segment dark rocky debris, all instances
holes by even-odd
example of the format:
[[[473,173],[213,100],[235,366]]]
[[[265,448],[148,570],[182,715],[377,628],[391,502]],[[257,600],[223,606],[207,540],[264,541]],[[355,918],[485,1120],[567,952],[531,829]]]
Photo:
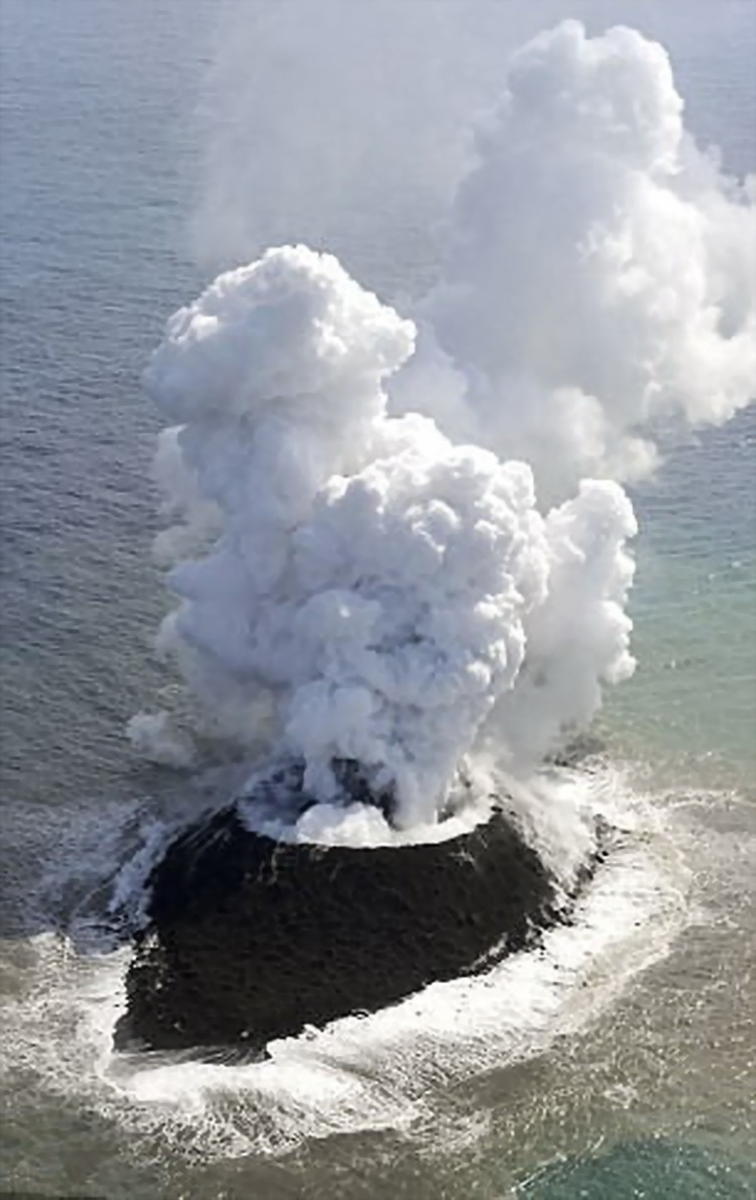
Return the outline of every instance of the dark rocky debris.
[[[431,982],[478,972],[536,939],[540,930],[563,918],[552,878],[503,812],[466,834],[442,843],[366,848],[283,843],[245,828],[235,804],[202,818],[175,839],[150,877],[149,925],[140,934],[127,980],[128,1011],[116,1031],[116,1045],[154,1048],[233,1047],[246,1054],[260,1055],[269,1041],[347,1014],[374,1010],[397,1001]]]

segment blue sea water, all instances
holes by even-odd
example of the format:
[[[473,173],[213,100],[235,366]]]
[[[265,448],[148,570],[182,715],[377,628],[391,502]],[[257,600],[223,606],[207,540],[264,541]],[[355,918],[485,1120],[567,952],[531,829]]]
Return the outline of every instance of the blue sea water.
[[[140,373],[167,315],[197,289],[209,271],[190,230],[204,176],[202,101],[226,15],[240,6],[201,0],[5,0],[0,7],[0,204],[2,335],[2,738],[3,870],[0,897],[0,987],[7,1033],[0,1076],[6,1120],[0,1160],[6,1190],[99,1196],[507,1196],[634,1196],[737,1197],[756,1194],[753,1103],[756,1081],[753,869],[756,862],[755,758],[756,410],[671,450],[660,476],[633,495],[641,523],[633,612],[638,675],[613,696],[599,724],[613,763],[624,765],[637,791],[654,791],[693,884],[686,902],[697,912],[661,957],[576,1032],[528,1055],[460,1077],[441,1068],[422,1086],[444,1101],[413,1097],[412,1120],[393,1121],[393,1086],[384,1080],[386,1118],[334,1122],[333,1132],[292,1118],[285,1138],[274,1118],[282,1102],[275,1086],[253,1101],[231,1082],[213,1084],[213,1100],[194,1115],[186,1096],[155,1102],[141,1091],[97,1090],[83,1078],[106,1068],[79,1053],[87,1018],[108,990],[94,957],[82,958],[54,930],[135,834],[147,798],[161,812],[180,800],[187,783],[136,764],[123,738],[124,721],[170,681],[150,655],[150,638],[166,600],[147,552],[155,521],[149,462],[158,421],[140,390]],[[667,38],[694,133],[721,145],[726,167],[739,173],[756,167],[753,4],[625,4],[579,5],[594,26],[622,17]],[[362,211],[338,249],[383,294],[411,291],[429,248]],[[312,229],[334,224],[312,196]],[[554,2],[532,26],[574,11]],[[68,1003],[73,987],[92,1000],[88,1009]],[[375,1069],[369,1058],[352,1066],[367,1079]],[[302,1078],[301,1111],[315,1105]],[[344,1084],[329,1066],[334,1094]]]

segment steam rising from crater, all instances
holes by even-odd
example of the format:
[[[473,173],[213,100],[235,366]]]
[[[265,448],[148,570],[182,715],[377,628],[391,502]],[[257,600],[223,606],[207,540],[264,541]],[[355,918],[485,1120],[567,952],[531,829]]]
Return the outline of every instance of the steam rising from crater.
[[[580,24],[568,22],[528,44],[511,61],[503,104],[478,137],[478,161],[460,187],[449,225],[442,280],[418,307],[417,328],[352,280],[335,258],[296,245],[272,249],[251,265],[221,275],[194,303],[174,314],[147,374],[147,387],[171,425],[161,437],[156,464],[172,524],[156,546],[181,605],[164,623],[160,636],[215,728],[253,754],[261,748],[305,763],[305,788],[325,805],[340,799],[339,761],[355,761],[374,795],[390,796],[394,822],[405,827],[432,822],[444,812],[461,767],[483,749],[514,768],[528,768],[594,715],[603,685],[623,680],[633,669],[624,604],[633,574],[624,541],[636,532],[631,506],[616,481],[643,474],[655,461],[654,433],[660,421],[723,421],[752,396],[756,357],[748,256],[753,254],[753,212],[746,199],[686,137],[666,53],[628,29],[587,40]],[[156,757],[187,762],[192,751],[163,714],[131,721],[132,738]]]
[[[581,495],[544,520],[536,509],[531,472],[525,463],[500,463],[489,450],[452,444],[426,416],[388,417],[383,383],[413,352],[414,327],[352,281],[334,258],[298,246],[270,250],[259,262],[221,276],[194,304],[174,315],[148,372],[147,385],[168,417],[183,422],[161,457],[180,524],[177,545],[182,558],[168,578],[183,604],[164,626],[163,643],[176,651],[185,674],[210,711],[231,716],[230,734],[251,744],[260,731],[254,713],[269,712],[271,737],[280,753],[305,761],[307,790],[325,802],[339,794],[333,761],[355,759],[373,791],[393,796],[399,823],[429,822],[442,809],[456,771],[503,695],[532,688],[522,664],[528,651],[547,695],[551,650],[566,635],[563,612],[575,596],[582,608],[569,621],[590,620],[602,649],[591,663],[589,694],[578,702],[592,711],[597,677],[625,675],[632,665],[625,649],[629,624],[619,608],[632,570],[619,548],[634,526],[628,503],[613,483],[584,484]],[[195,531],[200,542],[208,536],[208,502],[215,506],[218,534],[200,559],[183,559]]]

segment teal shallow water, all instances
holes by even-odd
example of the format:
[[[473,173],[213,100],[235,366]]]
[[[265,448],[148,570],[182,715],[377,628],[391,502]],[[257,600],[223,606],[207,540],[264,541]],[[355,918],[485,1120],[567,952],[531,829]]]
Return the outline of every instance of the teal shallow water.
[[[750,1169],[714,1156],[693,1146],[671,1144],[661,1141],[627,1144],[605,1153],[550,1167],[522,1188],[522,1194],[537,1200],[603,1200],[635,1200],[654,1195],[663,1196],[668,1200],[743,1200],[753,1195],[756,1177]]]
[[[640,528],[636,551],[637,575],[629,609],[636,624],[633,645],[638,665],[634,679],[611,694],[601,721],[617,750],[635,760],[652,761],[661,780],[679,785],[737,787],[752,793],[755,779],[756,643],[754,636],[754,599],[756,595],[756,487],[753,482],[756,453],[756,410],[749,408],[722,429],[709,430],[671,453],[656,479],[633,495]]]

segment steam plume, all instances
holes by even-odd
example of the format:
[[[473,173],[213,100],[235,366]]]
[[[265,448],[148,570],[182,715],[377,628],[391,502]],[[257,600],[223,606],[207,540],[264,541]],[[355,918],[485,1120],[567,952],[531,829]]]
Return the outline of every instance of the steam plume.
[[[183,604],[164,626],[163,642],[177,651],[184,673],[209,707],[232,711],[235,737],[245,740],[244,715],[267,708],[279,751],[305,761],[307,790],[325,802],[338,797],[334,761],[358,761],[374,794],[389,793],[399,823],[428,822],[444,807],[456,770],[499,698],[518,685],[531,627],[542,675],[549,670],[550,646],[565,636],[564,621],[549,610],[589,593],[594,637],[597,617],[603,641],[590,663],[591,679],[629,670],[626,641],[629,624],[619,608],[630,573],[619,546],[633,527],[628,504],[613,483],[586,484],[581,495],[545,521],[536,510],[530,469],[523,463],[501,463],[488,450],[452,444],[427,417],[387,417],[383,381],[412,354],[414,327],[353,282],[334,259],[298,246],[269,251],[258,263],[221,276],[194,304],[174,315],[148,373],[147,385],[168,418],[182,422],[180,431],[162,441],[160,460],[175,512],[186,517],[176,543],[181,551],[208,532],[207,504],[213,504],[221,531],[204,558],[180,561],[168,578]],[[565,530],[576,540],[567,554]]]
[[[395,406],[431,411],[449,434],[531,462],[540,487],[551,496],[564,496],[585,473],[633,481],[657,463],[657,438],[672,426],[722,424],[756,395],[756,228],[753,178],[742,185],[721,175],[713,158],[700,152],[682,124],[683,107],[664,48],[623,27],[590,39],[577,21],[567,21],[525,45],[510,61],[504,99],[478,136],[476,165],[459,187],[449,227],[442,281],[420,307],[426,328],[414,366],[397,383]]]
[[[434,821],[446,812],[464,762],[485,746],[514,768],[531,767],[570,731],[590,721],[601,701],[601,688],[633,672],[625,602],[634,569],[624,544],[636,531],[631,506],[615,479],[636,478],[654,463],[659,425],[724,420],[751,397],[755,357],[754,312],[748,268],[753,216],[746,191],[723,179],[683,132],[680,102],[663,49],[624,28],[590,40],[575,21],[529,42],[511,61],[504,100],[478,141],[478,162],[460,188],[450,223],[442,280],[420,306],[418,352],[415,326],[359,286],[333,257],[298,246],[275,248],[250,265],[221,275],[194,303],[174,314],[147,374],[147,387],[171,425],[160,438],[156,468],[172,525],[157,542],[180,606],[164,623],[160,638],[218,729],[252,753],[261,747],[304,763],[306,788],[324,807],[343,800],[340,763],[355,762],[373,795],[386,797],[395,823],[407,827]],[[188,761],[191,752],[164,716],[137,716],[130,726],[135,742],[169,761]]]

